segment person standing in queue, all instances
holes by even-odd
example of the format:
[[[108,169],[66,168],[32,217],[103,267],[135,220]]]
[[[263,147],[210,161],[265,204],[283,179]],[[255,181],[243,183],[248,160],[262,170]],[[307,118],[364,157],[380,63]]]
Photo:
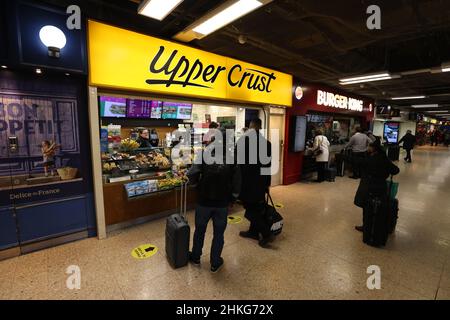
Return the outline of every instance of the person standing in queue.
[[[269,190],[271,182],[270,167],[271,169],[271,143],[265,139],[261,132],[262,123],[260,119],[255,119],[250,122],[249,128],[243,136],[238,140],[237,149],[238,164],[240,164],[242,179],[242,184],[240,198],[245,209],[245,216],[250,222],[250,226],[249,230],[240,232],[241,237],[258,240],[261,247],[265,248],[273,239],[270,228],[265,219],[265,197]]]
[[[239,196],[241,185],[240,167],[234,163],[227,163],[226,158],[227,150],[223,132],[221,132],[217,129],[213,129],[212,135],[216,138],[213,142],[209,143],[201,155],[201,163],[195,163],[188,172],[187,175],[191,183],[198,183],[197,187],[198,191],[198,201],[195,213],[195,230],[193,240],[193,248],[189,255],[190,262],[196,265],[200,264],[205,235],[209,220],[213,219],[213,238],[210,256],[211,272],[215,273],[223,266],[224,261],[221,255],[224,244],[224,234],[227,224],[228,209]],[[223,148],[222,155],[216,156],[218,148]]]
[[[139,143],[139,148],[151,148],[152,146],[149,139],[149,133],[148,129],[139,129],[139,136],[137,140],[135,141]]]
[[[361,169],[358,164],[360,159],[366,157],[368,146],[371,141],[369,137],[365,134],[364,134],[362,129],[359,126],[355,128],[356,133],[351,137],[345,148],[351,148],[352,152],[352,158],[351,160],[353,168],[353,175],[349,178],[358,179],[361,177]]]
[[[363,213],[370,195],[380,196],[384,201],[388,202],[388,193],[386,180],[389,176],[398,174],[400,172],[399,168],[390,161],[379,142],[374,142],[369,145],[368,150],[368,156],[365,158],[359,158],[355,159],[361,168],[361,172],[362,174],[359,186],[355,195],[354,202],[355,205],[363,209]],[[362,232],[364,230],[363,226],[355,226],[355,230]]]
[[[407,156],[403,159],[407,162],[411,163],[412,161],[411,154],[411,150],[413,149],[416,142],[416,137],[413,135],[411,130],[407,130],[407,133],[400,139],[399,144],[403,142],[403,149],[405,149],[407,153]]]
[[[328,165],[329,161],[329,149],[330,143],[327,138],[321,130],[317,130],[312,149],[314,154],[317,167],[317,178],[316,182],[320,183],[325,181],[325,171]]]

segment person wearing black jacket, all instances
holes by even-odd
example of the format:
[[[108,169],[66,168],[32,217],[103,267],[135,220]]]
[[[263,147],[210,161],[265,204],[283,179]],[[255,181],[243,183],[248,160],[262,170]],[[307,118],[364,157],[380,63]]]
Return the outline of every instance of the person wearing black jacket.
[[[354,201],[355,205],[364,209],[365,208],[370,195],[375,195],[381,197],[384,201],[388,201],[388,193],[386,180],[389,176],[398,174],[400,172],[399,168],[392,163],[387,156],[380,144],[376,142],[369,145],[367,158],[358,159],[360,165],[362,169],[362,174],[359,186],[356,193]],[[355,229],[361,232],[363,231],[363,226],[356,226]]]
[[[215,135],[216,139],[213,143],[209,144],[201,154],[202,159],[201,163],[196,163],[192,166],[187,175],[190,182],[197,183],[198,195],[198,201],[195,214],[195,228],[192,251],[190,254],[190,261],[194,264],[200,264],[205,235],[209,220],[213,220],[214,233],[210,256],[211,272],[216,273],[222,266],[224,261],[221,255],[224,244],[224,234],[227,224],[228,208],[239,196],[241,185],[241,179],[239,167],[235,164],[226,163],[226,153],[225,140],[219,130],[215,129],[217,134]],[[217,148],[223,148],[223,158],[220,154],[215,159]],[[217,139],[218,135],[223,138]]]
[[[139,136],[136,142],[139,143],[139,148],[151,148],[152,146],[149,139],[149,133],[148,129],[140,129],[139,132]]]
[[[411,154],[411,150],[413,149],[416,142],[416,137],[413,135],[411,130],[407,130],[407,133],[400,139],[399,144],[403,142],[403,149],[405,149],[407,153],[407,156],[403,159],[406,161],[410,163],[412,162]]]
[[[239,140],[237,144],[237,150],[238,163],[240,164],[242,177],[242,184],[240,197],[245,209],[245,216],[250,222],[250,226],[249,230],[240,232],[241,237],[259,240],[260,247],[266,247],[272,239],[270,227],[267,223],[264,215],[265,203],[265,196],[269,189],[271,182],[270,170],[271,166],[271,143],[265,139],[260,132],[262,124],[260,119],[253,119],[250,124],[249,129]]]

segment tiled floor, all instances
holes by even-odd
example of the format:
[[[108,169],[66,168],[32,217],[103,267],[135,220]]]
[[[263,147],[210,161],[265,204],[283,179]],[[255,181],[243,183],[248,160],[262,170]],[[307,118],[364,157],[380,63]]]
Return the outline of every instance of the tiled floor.
[[[201,268],[190,265],[174,271],[166,261],[164,250],[164,219],[111,234],[107,240],[88,239],[0,262],[0,299],[450,299],[450,150],[442,148],[425,147],[414,151],[414,162],[410,164],[399,163],[402,171],[398,178],[399,183],[400,220],[395,234],[384,249],[370,248],[362,243],[361,234],[353,230],[353,226],[361,222],[361,210],[352,205],[357,182],[347,177],[337,179],[335,183],[313,184],[303,183],[273,188],[272,193],[275,201],[285,205],[280,211],[285,219],[284,231],[270,249],[261,249],[256,242],[239,238],[237,233],[248,226],[246,222],[227,227],[224,252],[225,266],[217,275],[209,273],[208,256],[204,256]],[[147,260],[136,260],[129,255],[133,247],[149,242],[159,247],[158,253]],[[65,272],[68,265],[78,265],[81,270],[81,290],[67,290],[66,281],[69,276]],[[367,285],[367,268],[370,264],[381,267],[381,290],[368,290]],[[211,232],[209,228],[205,251],[209,251]]]

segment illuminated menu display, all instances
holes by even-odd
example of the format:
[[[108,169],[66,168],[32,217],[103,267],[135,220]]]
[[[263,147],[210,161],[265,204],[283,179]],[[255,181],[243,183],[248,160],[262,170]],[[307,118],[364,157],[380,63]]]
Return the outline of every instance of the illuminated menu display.
[[[161,119],[161,109],[162,101],[156,101],[136,99],[127,99],[127,118],[144,118]]]

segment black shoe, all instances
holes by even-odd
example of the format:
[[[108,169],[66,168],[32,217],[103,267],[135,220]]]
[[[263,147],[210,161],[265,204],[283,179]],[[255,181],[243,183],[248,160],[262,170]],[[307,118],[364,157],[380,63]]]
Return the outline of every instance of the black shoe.
[[[358,232],[363,232],[363,226],[355,226],[355,230],[360,231]]]
[[[221,269],[224,264],[224,262],[223,258],[220,258],[221,263],[220,261],[219,265],[213,266],[212,264],[211,267],[211,272],[214,273],[218,272]]]
[[[253,240],[259,240],[259,236],[256,234],[252,233],[249,231],[242,231],[238,234],[242,237],[245,238],[255,239]]]
[[[196,265],[200,265],[200,259],[197,259],[193,257],[192,252],[189,252],[189,260],[192,264]]]
[[[267,248],[269,247],[269,243],[273,241],[274,239],[272,236],[268,236],[270,237],[263,238],[260,240],[258,244],[263,248]]]

